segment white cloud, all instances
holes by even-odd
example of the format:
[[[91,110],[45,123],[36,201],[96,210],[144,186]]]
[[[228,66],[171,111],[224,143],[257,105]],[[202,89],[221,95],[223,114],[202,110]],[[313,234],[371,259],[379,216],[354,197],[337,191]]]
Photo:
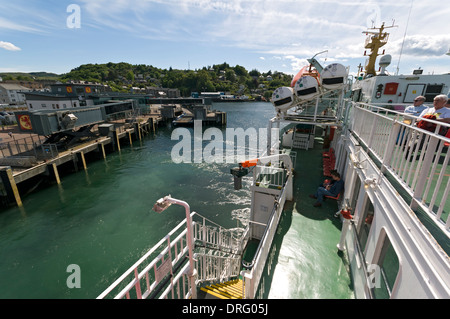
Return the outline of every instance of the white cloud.
[[[13,44],[9,42],[0,41],[0,48],[2,48],[9,51],[20,51],[21,49]]]
[[[111,31],[118,38],[132,37],[144,39],[199,43],[203,45],[221,46],[236,49],[236,52],[256,53],[256,59],[271,61],[278,66],[288,65],[293,73],[307,63],[306,59],[323,50],[328,50],[327,61],[323,60],[326,55],[320,57],[325,64],[334,61],[339,63],[359,59],[355,64],[364,63],[364,31],[374,23],[377,27],[382,22],[390,25],[394,18],[398,27],[387,30],[391,33],[389,42],[384,49],[396,59],[400,51],[400,47],[406,27],[409,10],[413,4],[407,35],[403,50],[403,55],[424,59],[437,56],[450,47],[450,26],[445,19],[450,13],[450,6],[443,6],[441,1],[433,0],[414,2],[407,0],[315,0],[304,1],[292,0],[133,0],[78,0],[81,10],[83,32],[93,28],[103,30],[107,34]],[[1,15],[10,19],[0,18],[0,29],[34,32],[51,31],[64,22],[67,15],[66,10],[59,11],[42,4],[43,0],[36,1],[32,8],[27,7],[24,0],[18,0],[5,4],[6,13]],[[14,12],[20,12],[19,16],[14,16]]]
[[[27,32],[39,32],[40,30],[36,28],[28,26],[22,23],[17,23],[4,18],[0,17],[0,29],[6,29],[18,31]]]
[[[406,55],[417,56],[426,56],[431,58],[434,57],[443,56],[448,50],[450,46],[450,35],[413,35],[411,36],[407,36],[404,41],[404,43],[402,39],[392,42],[392,49],[394,53],[399,54],[403,43],[403,48],[402,54]]]
[[[365,34],[361,33],[374,25],[379,26],[381,22],[391,23],[394,18],[401,27],[388,29],[391,34],[390,44],[385,48],[387,53],[399,54],[399,42],[406,28],[408,13],[411,6],[411,0],[398,0],[394,3],[389,0],[356,0],[352,1],[324,0],[301,1],[295,0],[151,0],[130,2],[123,0],[81,0],[86,11],[98,25],[124,31],[135,36],[153,39],[208,42],[276,57],[281,63],[290,65],[294,73],[306,63],[306,59],[318,52],[328,49],[326,64],[332,61],[341,62],[359,58],[363,64]],[[437,22],[442,15],[442,3],[436,0],[428,0],[426,5],[422,3],[412,6],[409,30],[417,34],[407,37],[402,54],[421,56],[438,56],[444,49],[448,36],[441,38],[429,35],[435,33]],[[443,26],[448,29],[447,23],[442,19]]]
[[[3,29],[12,31],[16,31],[28,33],[48,35],[52,29],[60,29],[65,26],[65,19],[67,14],[65,10],[52,10],[48,9],[48,3],[44,4],[40,0],[32,1],[17,0],[13,1],[2,1],[0,0],[1,4],[0,30]]]

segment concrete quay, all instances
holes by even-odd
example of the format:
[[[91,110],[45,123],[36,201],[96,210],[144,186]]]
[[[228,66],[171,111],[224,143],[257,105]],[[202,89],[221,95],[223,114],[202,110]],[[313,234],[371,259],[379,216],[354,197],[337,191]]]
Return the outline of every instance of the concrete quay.
[[[62,165],[71,162],[75,171],[87,169],[86,155],[90,154],[99,159],[106,158],[108,152],[120,151],[121,147],[125,145],[131,145],[134,140],[142,140],[144,136],[156,131],[157,127],[161,121],[161,117],[156,115],[146,115],[138,118],[136,122],[127,124],[126,120],[122,120],[106,124],[107,132],[103,127],[103,132],[95,131],[96,136],[90,140],[78,143],[66,150],[50,149],[50,146],[43,146],[43,149],[48,149],[49,158],[39,159],[34,158],[29,162],[29,158],[34,156],[23,156],[19,153],[2,159],[3,166],[0,166],[0,206],[23,205],[20,192],[20,184],[40,176],[47,179],[52,179],[58,184],[62,183],[59,174]],[[24,133],[20,132],[17,126],[9,126],[0,132],[1,144],[14,143],[26,137],[30,137],[30,133]],[[4,165],[5,161],[10,163],[10,165]],[[34,140],[39,140],[37,136],[34,136]]]

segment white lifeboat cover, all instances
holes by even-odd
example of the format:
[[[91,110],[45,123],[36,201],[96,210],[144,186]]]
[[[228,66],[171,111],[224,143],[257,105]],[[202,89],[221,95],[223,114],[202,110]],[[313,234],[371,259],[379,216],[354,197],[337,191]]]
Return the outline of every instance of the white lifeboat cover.
[[[292,88],[290,87],[280,87],[275,90],[272,95],[272,103],[278,112],[279,111],[285,111],[292,107],[294,103],[294,93]]]
[[[345,84],[345,80],[347,76],[347,71],[345,67],[341,64],[337,63],[333,63],[324,68],[321,75],[322,86],[327,89],[339,89]]]
[[[317,79],[311,76],[302,76],[295,84],[294,89],[296,96],[301,100],[307,100],[313,98],[319,94],[318,85]]]

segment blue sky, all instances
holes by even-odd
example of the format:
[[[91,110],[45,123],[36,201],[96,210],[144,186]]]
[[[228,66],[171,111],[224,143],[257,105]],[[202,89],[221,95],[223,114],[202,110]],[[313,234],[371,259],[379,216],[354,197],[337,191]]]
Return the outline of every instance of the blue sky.
[[[378,26],[384,21],[388,26],[394,23],[397,27],[389,29],[390,41],[384,48],[393,58],[387,72],[395,74],[398,65],[400,74],[410,74],[414,68],[421,67],[427,73],[450,73],[450,56],[444,55],[450,48],[450,7],[441,1],[383,0],[379,1],[357,0],[186,0],[0,0],[0,72],[23,72],[44,71],[58,73],[65,73],[82,64],[91,63],[123,62],[152,65],[161,68],[194,69],[225,62],[233,66],[238,64],[250,69],[279,71],[294,74],[306,63],[306,59],[323,50],[329,51],[320,55],[320,62],[324,65],[335,62],[350,66],[351,73],[355,73],[359,64],[364,64],[364,31],[374,23]],[[71,3],[79,7],[79,16],[69,7]],[[76,21],[80,21],[79,28],[73,26]]]

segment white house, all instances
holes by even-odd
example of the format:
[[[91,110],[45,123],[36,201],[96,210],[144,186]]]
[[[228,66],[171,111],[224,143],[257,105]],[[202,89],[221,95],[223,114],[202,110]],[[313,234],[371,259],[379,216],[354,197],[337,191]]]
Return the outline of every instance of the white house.
[[[28,92],[30,93],[25,93],[26,97],[26,104],[29,111],[44,110],[56,110],[79,107],[90,106],[94,105],[94,103],[91,99],[87,99],[73,96],[68,96],[48,93],[34,92]]]
[[[0,103],[10,104],[15,105],[25,104],[25,99],[24,92],[30,92],[31,90],[32,89],[16,84],[4,83],[0,83]]]

